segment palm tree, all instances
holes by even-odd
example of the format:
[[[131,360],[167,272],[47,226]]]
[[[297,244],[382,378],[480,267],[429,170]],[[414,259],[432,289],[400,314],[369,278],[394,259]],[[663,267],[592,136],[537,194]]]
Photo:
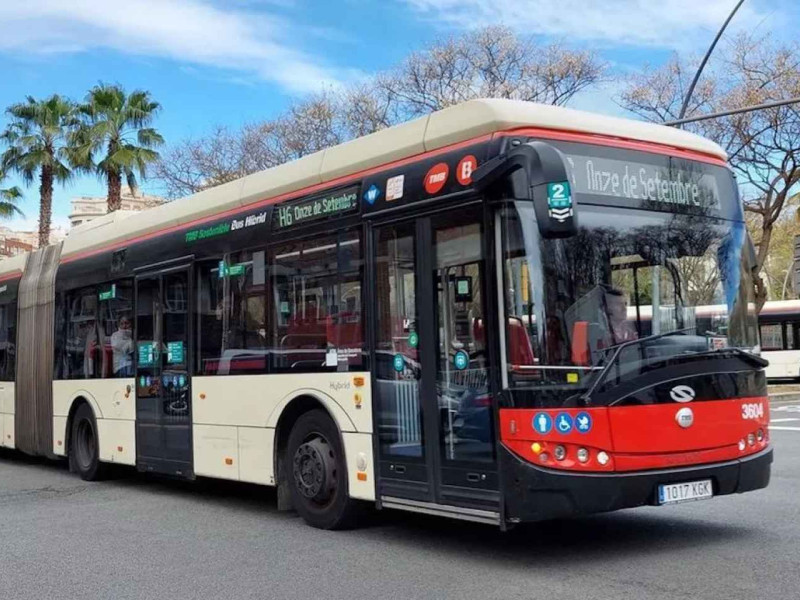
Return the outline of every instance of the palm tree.
[[[75,104],[57,94],[42,100],[28,96],[25,102],[12,105],[5,110],[11,121],[0,135],[0,140],[6,144],[7,148],[0,158],[0,165],[4,171],[14,170],[21,175],[26,185],[31,185],[38,175],[40,185],[39,247],[49,244],[52,209],[53,182],[64,183],[72,177],[70,137],[71,132],[78,123]]]
[[[147,165],[159,160],[159,155],[153,148],[163,143],[163,138],[157,131],[149,126],[160,108],[160,104],[152,100],[149,92],[137,90],[127,94],[121,86],[101,83],[89,91],[85,103],[78,108],[87,121],[76,135],[76,140],[82,149],[78,152],[78,161],[84,169],[93,169],[99,177],[107,182],[108,195],[107,199],[108,213],[121,208],[121,188],[123,175],[132,193],[137,187],[136,173],[143,179],[146,175]],[[101,150],[105,154],[97,161],[94,155]]]
[[[4,188],[0,187],[0,218],[8,219],[16,215],[25,216],[16,204],[23,197],[21,189],[15,185],[9,188]],[[0,186],[8,175],[0,168]]]

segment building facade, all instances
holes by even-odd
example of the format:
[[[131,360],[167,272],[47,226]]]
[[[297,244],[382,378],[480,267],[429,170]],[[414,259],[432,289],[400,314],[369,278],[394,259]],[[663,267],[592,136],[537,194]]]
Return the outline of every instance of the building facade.
[[[106,196],[98,197],[91,197],[83,196],[71,199],[71,212],[69,216],[70,227],[77,227],[99,216],[107,214],[107,200]],[[165,201],[162,197],[144,194],[138,191],[134,193],[124,187],[121,197],[121,211],[140,211],[163,203]]]

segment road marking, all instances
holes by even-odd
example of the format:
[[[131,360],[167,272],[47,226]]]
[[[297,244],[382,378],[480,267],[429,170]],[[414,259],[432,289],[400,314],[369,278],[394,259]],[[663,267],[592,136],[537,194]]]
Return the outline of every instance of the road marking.
[[[774,412],[800,412],[800,405],[794,404],[788,404],[790,405],[772,406],[771,409]]]
[[[800,421],[800,418],[783,418],[779,419],[773,419],[769,422],[772,423],[788,422],[795,421]]]
[[[770,431],[778,430],[789,431],[800,431],[800,427],[777,426],[776,426],[770,426]]]

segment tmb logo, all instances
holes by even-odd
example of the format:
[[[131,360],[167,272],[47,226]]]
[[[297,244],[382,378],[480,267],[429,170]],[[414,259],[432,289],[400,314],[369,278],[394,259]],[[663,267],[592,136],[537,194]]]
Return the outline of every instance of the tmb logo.
[[[435,194],[441,191],[446,184],[449,173],[449,166],[445,163],[442,162],[435,165],[429,170],[425,176],[424,183],[424,188],[428,194]]]

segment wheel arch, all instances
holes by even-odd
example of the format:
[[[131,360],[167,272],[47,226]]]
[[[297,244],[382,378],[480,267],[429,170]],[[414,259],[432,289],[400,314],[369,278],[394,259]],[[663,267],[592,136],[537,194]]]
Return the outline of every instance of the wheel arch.
[[[85,404],[89,406],[92,411],[96,423],[98,419],[102,419],[102,414],[96,399],[86,391],[82,390],[73,395],[71,400],[66,423],[65,439],[65,454],[69,456],[71,449],[72,426],[74,417],[81,405]],[[96,428],[95,434],[98,439],[98,445],[100,437],[99,429]]]
[[[352,422],[344,411],[333,399],[311,392],[303,391],[281,402],[271,416],[270,425],[275,427],[273,455],[273,467],[275,475],[275,481],[278,491],[278,510],[290,510],[292,506],[291,500],[283,467],[284,457],[288,443],[289,436],[294,425],[301,416],[313,410],[320,409],[327,414],[336,427],[342,449],[346,453],[343,435],[342,420],[352,431],[356,430]],[[345,455],[345,467],[347,467],[347,459]]]

